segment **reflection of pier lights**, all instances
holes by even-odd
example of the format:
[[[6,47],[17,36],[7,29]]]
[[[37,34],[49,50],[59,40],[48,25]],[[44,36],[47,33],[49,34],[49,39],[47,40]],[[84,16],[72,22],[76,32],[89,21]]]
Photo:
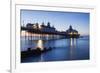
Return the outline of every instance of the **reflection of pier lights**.
[[[26,31],[21,31],[21,35],[24,36],[25,36],[25,40],[39,40],[40,39],[49,40],[52,39],[50,40],[55,39],[59,39],[63,37],[62,35],[54,34],[43,34],[33,33]]]
[[[23,38],[23,36],[25,41],[26,37],[26,31],[21,31],[20,34],[21,34],[21,38]]]
[[[37,47],[38,47],[42,50],[44,50],[43,44],[43,40],[38,40],[37,43]]]
[[[70,59],[74,59],[75,53],[76,43],[77,39],[75,38],[70,38]]]
[[[76,45],[76,38],[70,38],[70,47],[73,47],[73,49]]]

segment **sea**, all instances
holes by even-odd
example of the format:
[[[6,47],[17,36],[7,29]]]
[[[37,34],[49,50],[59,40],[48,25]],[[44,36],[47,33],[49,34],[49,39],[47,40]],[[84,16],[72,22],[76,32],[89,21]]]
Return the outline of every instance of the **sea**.
[[[21,63],[25,63],[40,62],[44,62],[59,61],[68,61],[83,60],[89,60],[90,58],[90,43],[89,36],[83,36],[79,38],[68,38],[70,39],[66,38],[58,39],[45,40],[41,39],[35,40],[26,39],[22,37],[21,38],[21,45],[20,43],[21,49],[19,50],[23,51],[27,51],[27,47],[28,48],[36,49],[36,47],[40,47],[42,51],[44,47],[45,48],[49,49],[47,48],[52,48],[52,50],[45,52],[38,56],[31,56],[26,58],[22,58],[21,61]]]

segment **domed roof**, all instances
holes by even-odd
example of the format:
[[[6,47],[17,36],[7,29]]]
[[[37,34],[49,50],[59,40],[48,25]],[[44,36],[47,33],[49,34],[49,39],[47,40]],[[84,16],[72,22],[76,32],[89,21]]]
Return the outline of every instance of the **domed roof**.
[[[73,32],[77,33],[79,32],[71,27],[73,26],[70,25],[69,29],[65,32],[70,33],[72,32],[75,33]]]

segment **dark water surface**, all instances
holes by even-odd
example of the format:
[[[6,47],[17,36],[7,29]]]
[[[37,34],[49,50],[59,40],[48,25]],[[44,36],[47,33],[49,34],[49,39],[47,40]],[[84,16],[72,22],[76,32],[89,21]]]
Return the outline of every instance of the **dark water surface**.
[[[45,48],[52,47],[52,50],[46,52],[41,54],[40,56],[36,56],[34,57],[32,56],[27,58],[21,59],[22,64],[23,63],[34,62],[38,62],[53,61],[61,61],[76,60],[88,60],[89,58],[89,37],[84,37],[82,38],[74,39],[70,38],[72,39],[66,39],[50,40],[33,40],[35,41],[31,40],[27,40],[21,39],[21,51],[23,51],[27,49],[29,47],[33,48],[34,50],[36,47],[40,47],[42,48],[47,47]]]

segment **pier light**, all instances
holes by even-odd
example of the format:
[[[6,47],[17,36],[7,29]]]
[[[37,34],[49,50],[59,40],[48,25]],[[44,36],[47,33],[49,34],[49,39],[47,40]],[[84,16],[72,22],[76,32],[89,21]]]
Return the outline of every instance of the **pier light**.
[[[41,26],[41,25],[39,25],[39,29],[43,28]]]
[[[71,32],[68,34],[72,35],[74,33]]]
[[[35,29],[37,29],[37,26],[35,25],[32,27]]]
[[[75,32],[74,32],[75,35],[79,34]]]
[[[25,36],[26,31],[21,31],[21,36]]]

